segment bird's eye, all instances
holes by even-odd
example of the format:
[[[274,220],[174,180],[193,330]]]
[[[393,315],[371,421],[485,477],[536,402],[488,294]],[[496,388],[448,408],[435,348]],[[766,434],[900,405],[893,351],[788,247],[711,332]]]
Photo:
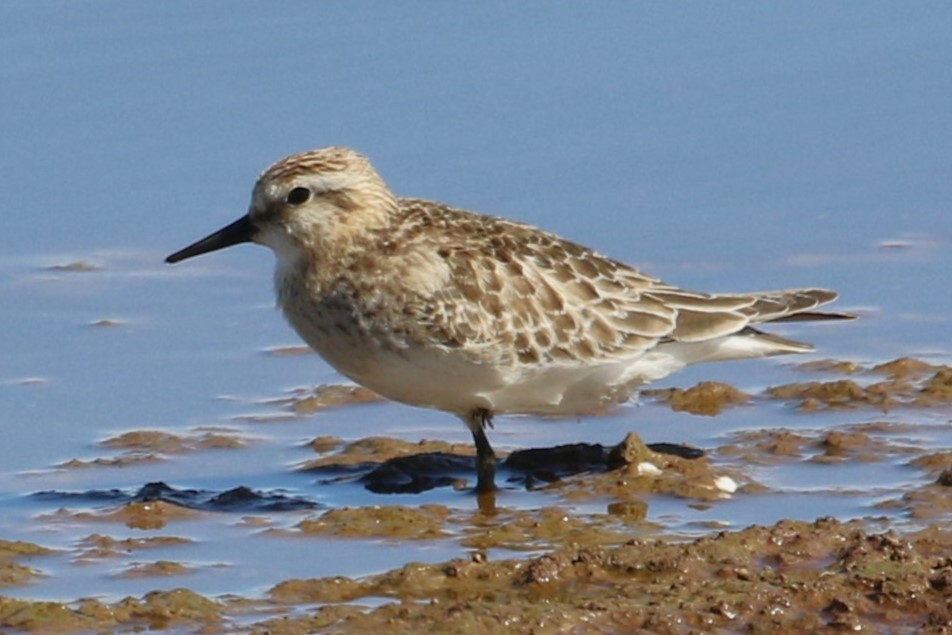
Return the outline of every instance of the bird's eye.
[[[286,201],[289,205],[296,206],[300,205],[308,201],[312,195],[311,190],[305,187],[299,187],[292,188],[287,194]]]

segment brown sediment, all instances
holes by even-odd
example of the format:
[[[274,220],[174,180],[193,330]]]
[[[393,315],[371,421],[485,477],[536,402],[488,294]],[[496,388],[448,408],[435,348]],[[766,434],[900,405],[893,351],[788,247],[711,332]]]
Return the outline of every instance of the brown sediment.
[[[117,457],[101,457],[87,460],[79,459],[71,459],[57,465],[58,468],[65,469],[75,469],[101,467],[125,467],[133,465],[138,465],[154,463],[159,463],[167,459],[161,455],[149,452],[129,452]]]
[[[330,384],[328,385],[320,385],[313,389],[295,392],[290,401],[291,407],[296,414],[302,415],[309,414],[330,408],[357,404],[378,402],[384,399],[369,389],[359,386]]]
[[[938,366],[910,358],[899,358],[892,361],[867,368],[850,368],[847,373],[854,376],[860,373],[870,376],[886,376],[884,380],[865,383],[854,379],[844,379],[793,383],[769,388],[766,395],[776,399],[795,402],[801,411],[809,411],[836,409],[851,409],[870,407],[882,410],[889,410],[901,407],[935,407],[952,403],[952,367]]]
[[[952,513],[952,496],[947,485],[940,479],[934,482],[904,493],[900,497],[884,501],[878,504],[876,508],[885,509],[900,509],[904,511],[908,518],[919,521],[937,522],[948,519]]]
[[[849,460],[856,461],[870,462],[881,461],[899,455],[908,455],[922,450],[916,447],[898,443],[878,436],[873,436],[855,426],[842,426],[841,429],[824,432],[821,439],[812,445],[821,452],[812,456],[811,461],[823,463],[841,463]]]
[[[99,445],[109,449],[122,450],[122,454],[112,457],[99,457],[92,459],[71,459],[58,465],[62,469],[71,469],[97,467],[123,467],[161,462],[167,460],[166,455],[179,454],[214,449],[240,449],[249,445],[248,439],[236,431],[222,428],[200,428],[185,434],[179,434],[158,430],[136,430],[125,432],[101,441]]]
[[[133,502],[104,515],[93,515],[94,518],[104,521],[120,522],[131,528],[140,529],[160,529],[164,527],[170,522],[196,518],[200,516],[199,512],[161,501],[153,502]]]
[[[876,462],[919,454],[924,451],[921,447],[902,440],[900,436],[918,428],[909,424],[875,421],[874,422],[840,425],[835,430],[770,428],[759,430],[745,430],[734,434],[732,442],[723,445],[716,450],[718,455],[727,456],[751,465],[769,465],[793,461],[808,461],[818,463],[841,463],[849,461]]]
[[[879,365],[865,366],[846,360],[816,360],[797,365],[797,369],[812,373],[821,372],[846,377],[825,381],[796,382],[768,388],[762,396],[794,403],[798,409],[805,412],[836,409],[853,409],[867,407],[886,410],[902,407],[930,407],[952,404],[952,368],[928,363],[914,358],[903,357]],[[640,392],[643,397],[667,403],[673,410],[713,416],[727,408],[750,403],[753,397],[728,384],[706,381],[687,389],[675,388],[646,389]]]
[[[0,596],[0,627],[25,632],[61,633],[100,632],[120,627],[124,630],[161,630],[176,626],[199,625],[203,632],[222,632],[215,626],[220,626],[224,619],[224,605],[185,589],[178,589],[170,591],[154,591],[140,598],[129,597],[113,604],[107,604],[95,599],[81,599],[67,603],[62,602],[21,600]]]
[[[156,430],[136,430],[123,433],[119,435],[105,439],[99,444],[105,447],[112,448],[146,450],[167,453],[180,453],[189,449],[184,437],[169,432]]]
[[[824,359],[799,363],[794,367],[798,370],[811,373],[822,372],[849,375],[862,371],[862,367],[856,363],[848,360]]]
[[[207,598],[183,589],[109,603],[88,599],[62,604],[0,598],[0,629],[42,632],[125,631],[148,629],[284,634],[314,632],[390,634],[448,629],[461,633],[631,632],[636,633],[734,632],[761,633],[915,632],[937,635],[952,632],[952,485],[952,451],[929,451],[916,440],[935,425],[877,419],[827,428],[743,430],[704,457],[689,459],[656,451],[631,434],[614,448],[578,444],[511,454],[520,458],[500,471],[518,475],[525,467],[533,488],[543,489],[538,509],[508,509],[502,492],[495,507],[464,507],[386,505],[337,509],[309,517],[289,529],[279,528],[281,515],[243,517],[251,541],[293,535],[306,542],[309,535],[347,539],[455,541],[469,556],[435,564],[410,563],[378,575],[285,580],[274,585],[264,598]],[[666,536],[664,526],[645,520],[653,496],[684,496],[695,509],[714,508],[739,485],[738,496],[766,489],[751,479],[746,466],[799,462],[841,464],[877,461],[902,462],[915,482],[898,487],[870,511],[894,519],[782,521],[770,526],[716,532],[695,540]],[[838,361],[812,371],[850,375],[817,385],[808,397],[795,392],[784,400],[812,402],[815,409],[930,406],[952,402],[952,373],[948,368],[902,358],[873,368]],[[471,445],[372,438],[349,443],[334,437],[317,437],[310,445],[319,456],[306,467],[317,472],[340,469],[352,476],[396,460],[422,455],[433,461],[401,461],[403,469],[425,473],[450,455],[471,471]],[[199,514],[164,502],[140,502],[95,513],[60,512],[70,523],[106,520],[150,529]],[[153,536],[123,540],[94,535],[76,543],[76,561],[124,555],[181,538]],[[135,565],[125,572],[179,575],[195,568],[191,563],[160,561]],[[45,554],[42,547],[0,542],[0,562]],[[495,559],[503,549],[514,554],[545,551],[532,557]],[[120,442],[135,450],[150,447],[132,436]],[[531,476],[551,466],[552,481]],[[873,530],[891,522],[905,530]],[[719,528],[715,520],[693,526]],[[34,571],[13,584],[28,584]]]
[[[116,574],[116,577],[124,579],[134,579],[154,577],[164,577],[185,575],[192,572],[193,568],[182,563],[163,560],[145,563],[136,563]]]
[[[236,449],[248,446],[248,440],[236,430],[225,428],[198,428],[186,434],[179,434],[158,430],[132,430],[104,440],[99,444],[108,448],[167,454],[177,454],[212,449]]]
[[[135,502],[94,512],[83,511],[75,512],[62,508],[53,513],[38,517],[46,522],[114,522],[123,524],[131,528],[154,530],[163,528],[168,522],[187,520],[201,517],[203,513],[163,501],[151,501],[149,502]]]
[[[345,443],[341,437],[331,436],[321,436],[313,439],[307,444],[315,453],[322,454],[333,452],[341,448]]]
[[[734,441],[718,448],[718,453],[725,456],[729,456],[750,465],[770,465],[789,460],[802,458],[807,452],[807,448],[814,440],[812,435],[808,431],[792,430],[781,428],[756,430],[744,430],[733,434]]]
[[[26,631],[80,632],[84,630],[187,627],[205,632],[286,633],[320,632],[381,634],[430,631],[451,625],[456,633],[560,633],[582,627],[586,632],[631,633],[735,632],[774,633],[896,632],[947,633],[952,618],[952,532],[936,527],[906,534],[890,531],[871,534],[862,523],[821,519],[815,522],[783,521],[769,527],[753,527],[683,542],[637,538],[618,545],[568,545],[529,559],[490,560],[483,552],[437,564],[409,563],[394,570],[363,578],[288,579],[273,586],[265,598],[212,600],[184,589],[153,593],[108,605],[92,598],[69,604],[0,599],[0,625]],[[375,609],[359,604],[363,599],[375,599]]]
[[[545,549],[549,549],[556,545],[599,545],[622,544],[631,537],[631,524],[641,524],[646,529],[650,525],[644,521],[644,515],[631,508],[628,515],[619,507],[614,514],[577,514],[564,507],[548,506],[535,510],[501,509],[492,514],[476,512],[468,517],[459,518],[457,532],[461,534],[460,544],[482,554],[491,549],[504,549],[515,552]]]
[[[20,564],[16,560],[51,554],[55,551],[33,543],[22,541],[10,541],[0,539],[0,587],[22,586],[42,577],[42,573],[34,568]]]
[[[656,398],[669,404],[673,410],[689,412],[693,414],[713,416],[719,414],[726,408],[748,403],[750,399],[749,395],[725,383],[710,381],[704,381],[688,389],[675,388],[642,390],[642,395],[651,398]]]
[[[0,560],[0,587],[23,586],[44,576],[39,570],[10,561]]]
[[[176,546],[187,544],[194,541],[187,538],[171,536],[152,536],[140,538],[131,538],[119,539],[100,534],[91,534],[77,543],[78,551],[73,561],[80,564],[103,559],[119,558],[140,550]]]
[[[786,401],[798,400],[798,409],[805,411],[811,411],[827,408],[854,408],[864,405],[869,405],[882,409],[889,409],[897,404],[891,393],[889,384],[881,383],[865,388],[854,380],[837,380],[828,382],[808,382],[788,384],[769,388],[767,393],[774,398]]]
[[[274,399],[267,399],[261,404],[270,406],[277,405],[283,407],[286,412],[257,415],[246,415],[235,418],[239,420],[254,421],[274,421],[308,415],[328,409],[353,405],[385,401],[382,397],[362,386],[339,384],[323,384],[312,388],[301,388],[292,390],[289,395]]]
[[[344,537],[374,537],[394,539],[424,540],[447,537],[443,529],[450,512],[449,508],[439,505],[424,505],[418,508],[399,505],[377,505],[368,507],[352,508],[348,507],[330,510],[315,518],[306,519],[296,524],[295,529],[304,534],[330,535]]]
[[[919,379],[940,368],[918,359],[906,357],[902,357],[894,360],[873,366],[869,371],[875,374],[886,375],[895,379]]]
[[[660,474],[643,473],[639,466],[631,465],[612,472],[565,480],[552,485],[567,501],[578,503],[598,497],[606,497],[612,502],[640,502],[648,495],[668,495],[696,501],[700,503],[726,499],[743,484],[744,488],[754,482],[747,479],[735,478],[736,471],[724,469],[715,470],[704,460],[687,462],[674,456],[662,463]]]
[[[934,478],[938,480],[946,473],[952,469],[952,450],[946,450],[923,455],[912,460],[910,464],[915,467],[924,470]]]
[[[925,471],[928,480],[917,487],[905,492],[900,496],[880,502],[876,507],[889,510],[903,510],[909,518],[921,521],[938,522],[949,519],[952,514],[952,451],[941,451],[920,456],[910,461],[909,466]]]
[[[0,539],[0,561],[5,561],[20,557],[47,555],[55,552],[54,551],[36,544],[24,541],[10,541]]]
[[[366,590],[364,583],[359,580],[340,576],[326,578],[314,579],[292,579],[281,582],[270,589],[268,595],[271,600],[282,604],[331,603],[346,602],[356,600],[365,594]]]
[[[894,533],[868,534],[860,524],[824,519],[813,523],[785,521],[771,527],[755,527],[682,543],[636,539],[614,547],[566,547],[532,559],[489,562],[484,558],[461,559],[434,565],[413,563],[386,573],[359,580],[340,579],[289,580],[272,588],[271,597],[279,602],[352,602],[364,597],[392,598],[394,602],[363,612],[346,611],[337,606],[316,609],[304,616],[262,621],[255,632],[294,632],[289,628],[327,628],[340,633],[374,632],[395,633],[426,629],[438,624],[452,624],[454,632],[558,633],[583,624],[586,631],[671,633],[716,631],[794,633],[922,627],[936,633],[952,619],[952,557],[952,533],[934,529],[906,536]]]

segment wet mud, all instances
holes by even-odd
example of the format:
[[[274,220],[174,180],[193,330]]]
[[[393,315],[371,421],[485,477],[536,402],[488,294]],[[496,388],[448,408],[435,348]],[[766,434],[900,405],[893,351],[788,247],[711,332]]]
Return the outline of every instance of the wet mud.
[[[890,362],[865,368],[851,363],[848,372],[851,378],[841,378],[828,381],[813,381],[776,386],[769,389],[768,394],[771,398],[792,402],[802,411],[871,408],[887,411],[899,408],[926,408],[952,405],[952,368],[945,366],[935,366],[919,360],[908,358],[901,358]],[[830,364],[830,370],[843,370],[842,365]]]
[[[315,502],[304,498],[291,496],[278,492],[260,492],[241,486],[220,492],[194,489],[178,489],[161,482],[153,482],[133,492],[116,489],[110,490],[89,490],[74,492],[50,490],[34,493],[34,498],[52,502],[69,503],[96,503],[114,506],[107,513],[133,509],[163,509],[171,506],[182,510],[261,512],[275,512],[311,509],[320,506]]]
[[[952,532],[935,527],[909,534],[867,531],[861,523],[821,519],[814,522],[781,521],[775,525],[720,533],[690,541],[632,539],[619,544],[565,545],[538,557],[491,561],[479,550],[470,557],[437,564],[410,563],[398,569],[365,578],[288,579],[272,587],[263,599],[207,598],[182,588],[108,604],[92,598],[68,604],[0,598],[0,625],[24,631],[67,632],[110,629],[127,630],[180,628],[198,632],[304,633],[311,632],[353,633],[458,632],[562,633],[567,632],[641,633],[723,632],[766,633],[911,632],[945,634],[952,626]],[[170,565],[157,564],[142,568],[150,575],[168,575]],[[361,601],[372,599],[377,606],[371,609]]]
[[[749,395],[727,384],[717,382],[707,381],[688,389],[675,388],[661,389],[648,389],[641,393],[643,397],[659,399],[667,403],[674,411],[685,411],[693,414],[714,416],[727,408],[748,403],[750,399]]]
[[[231,450],[244,448],[251,444],[251,440],[237,431],[220,427],[197,428],[182,434],[176,434],[165,431],[153,430],[133,430],[102,440],[98,445],[103,448],[116,451],[117,455],[87,459],[74,458],[60,464],[56,467],[68,469],[106,467],[125,467],[134,465],[163,462],[171,455],[211,450]]]
[[[371,437],[346,444],[337,438],[317,437],[309,445],[324,456],[304,464],[300,469],[318,475],[324,483],[357,479],[370,491],[377,493],[418,493],[439,487],[451,487],[462,490],[472,486],[475,450],[471,444],[453,444],[437,441],[410,442],[382,437]],[[703,450],[681,445],[666,443],[645,445],[638,436],[632,433],[616,446],[608,447],[599,444],[581,443],[513,451],[499,462],[498,477],[506,488],[540,489],[573,475],[605,473],[630,463],[645,470],[649,462],[654,467],[678,459],[693,460],[703,456]]]
[[[319,436],[306,444],[315,457],[297,469],[315,477],[315,488],[359,485],[374,492],[409,494],[444,487],[459,490],[460,505],[412,504],[404,495],[399,503],[328,507],[309,497],[242,486],[222,491],[180,489],[152,482],[136,490],[44,491],[33,495],[56,510],[36,517],[39,524],[87,528],[65,553],[73,563],[117,562],[113,575],[122,580],[175,580],[181,588],[111,601],[83,597],[64,603],[4,597],[3,588],[24,587],[43,577],[43,560],[64,554],[40,543],[0,540],[0,629],[30,632],[124,632],[168,629],[199,633],[403,633],[407,632],[600,633],[952,633],[952,451],[922,443],[936,427],[913,416],[883,419],[881,411],[931,411],[951,425],[952,369],[904,358],[875,366],[832,360],[802,365],[803,373],[822,377],[750,394],[711,381],[685,390],[659,389],[644,396],[677,410],[713,416],[727,408],[778,407],[796,411],[797,427],[748,428],[727,434],[717,446],[705,448],[645,444],[633,433],[611,446],[576,444],[517,451],[501,458],[499,476],[504,490],[539,491],[538,508],[508,507],[505,491],[495,496],[473,496],[473,450],[469,445],[429,441],[415,443],[380,437],[351,440]],[[217,518],[249,529],[248,541],[261,550],[268,540],[375,540],[392,545],[454,542],[469,555],[433,564],[411,562],[373,576],[285,579],[256,596],[207,597],[188,589],[188,577],[208,563],[149,556],[154,550],[191,544],[187,526],[198,518]],[[779,486],[757,482],[759,467],[871,465],[898,465],[910,475],[910,486],[885,492],[864,518],[847,521],[826,518],[728,530],[696,526],[694,537],[649,519],[648,509],[656,500],[678,499],[699,510],[767,494]],[[160,456],[225,448],[239,453],[248,440],[232,431],[198,430],[181,435],[135,430],[103,441],[104,451]],[[283,399],[278,406],[298,414],[376,400],[375,395],[351,387],[321,387]],[[810,414],[855,409],[861,419],[854,423],[809,426]],[[111,523],[152,532],[133,539],[110,536]],[[291,511],[293,522],[272,522]]]

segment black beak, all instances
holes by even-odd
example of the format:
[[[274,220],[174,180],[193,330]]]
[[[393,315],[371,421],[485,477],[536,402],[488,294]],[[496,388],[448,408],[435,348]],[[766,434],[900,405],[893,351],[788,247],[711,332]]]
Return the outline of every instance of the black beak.
[[[226,248],[234,245],[251,241],[256,231],[247,214],[236,221],[183,249],[174,253],[166,258],[165,263],[175,263],[192,257]]]

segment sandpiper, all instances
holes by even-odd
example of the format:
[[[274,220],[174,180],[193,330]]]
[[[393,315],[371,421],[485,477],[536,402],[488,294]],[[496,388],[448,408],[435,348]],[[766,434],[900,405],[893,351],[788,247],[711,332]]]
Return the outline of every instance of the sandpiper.
[[[694,363],[807,352],[812,346],[759,331],[757,324],[771,322],[845,317],[814,310],[838,297],[834,291],[813,288],[734,294],[712,294],[683,290],[646,275],[629,266],[533,226],[459,209],[434,201],[396,197],[365,157],[348,148],[331,147],[289,156],[266,169],[256,183],[247,215],[166,258],[171,263],[247,241],[271,247],[277,258],[274,281],[278,305],[296,332],[341,374],[387,398],[407,404],[438,409],[459,415],[471,431],[477,451],[477,492],[493,491],[497,459],[485,433],[495,413],[582,414],[628,399],[638,387]]]

